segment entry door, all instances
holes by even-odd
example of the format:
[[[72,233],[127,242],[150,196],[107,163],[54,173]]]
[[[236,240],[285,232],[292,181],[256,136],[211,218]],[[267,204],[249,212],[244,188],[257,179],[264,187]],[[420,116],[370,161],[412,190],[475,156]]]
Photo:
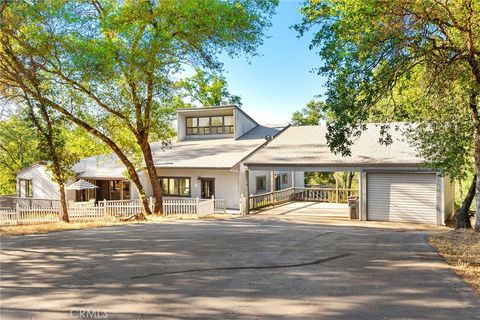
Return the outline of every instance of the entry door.
[[[205,199],[209,199],[213,197],[211,196],[214,196],[215,190],[215,182],[214,178],[202,178],[200,179],[201,183],[201,198]]]
[[[274,180],[275,184],[275,188],[274,191],[281,190],[281,177],[280,175],[276,175],[274,179],[275,181]]]
[[[422,223],[436,224],[436,207],[437,203],[436,198],[436,174],[411,173],[413,174],[401,173],[396,174],[388,173],[368,173],[367,178],[367,208],[368,220],[373,220]]]

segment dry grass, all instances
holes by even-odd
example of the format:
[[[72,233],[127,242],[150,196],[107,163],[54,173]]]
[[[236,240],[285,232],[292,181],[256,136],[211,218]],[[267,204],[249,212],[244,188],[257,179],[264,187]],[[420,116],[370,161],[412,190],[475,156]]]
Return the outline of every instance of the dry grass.
[[[464,230],[460,229],[443,233],[433,234],[428,237],[429,242],[447,262],[457,274],[463,278],[476,292],[480,293],[480,233],[469,230]]]
[[[26,225],[6,226],[0,227],[0,236],[13,236],[31,234],[45,233],[61,231],[70,230],[82,229],[95,228],[107,226],[126,224],[135,222],[104,221],[92,221],[90,222],[81,222],[67,223],[63,222],[51,223],[46,223]]]
[[[200,218],[194,216],[186,217],[172,217],[154,216],[154,215],[147,217],[147,221],[127,221],[123,222],[118,220],[104,221],[79,222],[71,223],[58,222],[56,223],[46,223],[26,225],[4,226],[0,227],[0,236],[12,236],[45,233],[69,230],[85,229],[103,227],[107,226],[122,225],[137,223],[146,223],[182,220],[211,220],[226,219],[234,217],[236,215],[222,214],[215,214]]]

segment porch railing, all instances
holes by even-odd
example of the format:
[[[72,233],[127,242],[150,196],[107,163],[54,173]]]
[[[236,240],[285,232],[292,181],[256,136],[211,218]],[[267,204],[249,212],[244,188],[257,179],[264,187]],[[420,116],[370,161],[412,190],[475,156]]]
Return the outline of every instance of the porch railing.
[[[346,189],[324,188],[313,188],[293,187],[285,189],[256,195],[251,195],[248,199],[249,205],[248,207],[249,211],[253,211],[272,206],[288,202],[295,201],[328,202],[335,203],[348,203],[348,197],[358,195],[358,189]]]

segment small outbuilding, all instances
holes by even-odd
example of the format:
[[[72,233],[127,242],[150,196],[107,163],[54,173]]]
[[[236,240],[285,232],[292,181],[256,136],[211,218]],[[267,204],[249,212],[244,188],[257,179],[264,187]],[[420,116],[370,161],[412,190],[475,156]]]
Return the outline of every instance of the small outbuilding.
[[[275,171],[327,172],[352,171],[359,172],[359,220],[370,220],[421,223],[443,225],[448,217],[454,213],[454,190],[452,182],[440,172],[434,171],[426,167],[424,159],[420,158],[416,148],[408,143],[404,134],[407,127],[405,123],[393,123],[391,133],[392,143],[388,145],[380,144],[381,133],[380,124],[369,124],[361,136],[355,139],[351,148],[351,156],[346,157],[333,153],[328,146],[326,136],[327,131],[325,126],[312,126],[290,127],[244,162],[248,170]]]

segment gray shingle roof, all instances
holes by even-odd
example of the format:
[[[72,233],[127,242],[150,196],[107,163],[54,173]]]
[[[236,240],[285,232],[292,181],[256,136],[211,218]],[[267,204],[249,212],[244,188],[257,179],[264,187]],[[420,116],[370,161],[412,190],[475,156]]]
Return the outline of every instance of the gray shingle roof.
[[[379,144],[380,132],[380,126],[376,124],[368,124],[367,129],[360,137],[355,139],[351,149],[351,156],[343,157],[330,151],[326,137],[327,130],[325,126],[313,126],[291,127],[280,134],[272,141],[245,161],[246,165],[279,165],[302,166],[366,166],[378,165],[419,166],[425,161],[417,156],[417,150],[404,139],[404,131],[408,126],[403,123],[395,123],[389,132],[392,136],[393,143],[387,146]],[[398,126],[399,130],[393,128]]]
[[[152,150],[154,157],[155,166],[165,168],[171,167],[186,168],[231,168],[248,156],[265,142],[265,135],[274,135],[278,133],[278,129],[261,126],[257,126],[235,141],[231,138],[200,140],[187,140],[175,143],[170,147],[162,149],[161,143],[152,143]]]
[[[126,168],[115,154],[112,153],[108,154],[89,157],[81,160],[73,166],[73,170],[79,178],[86,178],[109,179],[121,178],[125,177]]]
[[[160,168],[222,168],[229,169],[233,167],[244,159],[264,143],[266,135],[276,135],[279,131],[278,129],[261,126],[259,125],[236,140],[232,138],[188,140],[175,143],[168,147],[162,149],[162,143],[151,143],[155,166]],[[112,179],[125,177],[126,168],[114,153],[82,159],[73,168],[78,177],[83,178]]]

